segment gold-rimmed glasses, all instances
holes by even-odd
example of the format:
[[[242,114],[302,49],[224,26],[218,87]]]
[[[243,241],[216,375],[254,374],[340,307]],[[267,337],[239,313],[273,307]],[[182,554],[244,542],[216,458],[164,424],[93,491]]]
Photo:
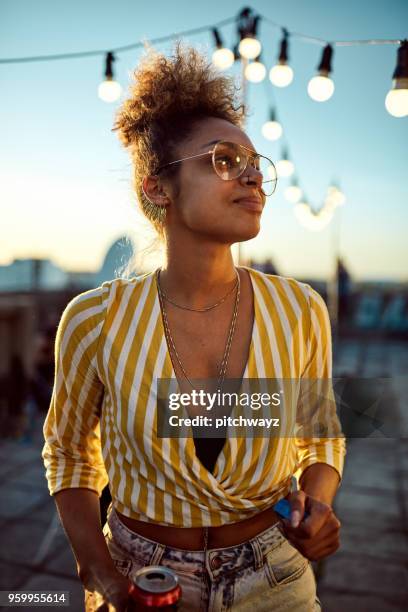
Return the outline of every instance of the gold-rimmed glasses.
[[[201,157],[207,155],[211,155],[213,168],[217,175],[223,180],[227,181],[239,178],[245,171],[249,162],[262,176],[262,190],[265,196],[271,196],[276,189],[277,177],[276,167],[270,159],[242,145],[227,141],[220,141],[215,144],[213,149],[204,153],[186,157],[164,164],[157,169],[156,174],[167,167],[187,160]]]

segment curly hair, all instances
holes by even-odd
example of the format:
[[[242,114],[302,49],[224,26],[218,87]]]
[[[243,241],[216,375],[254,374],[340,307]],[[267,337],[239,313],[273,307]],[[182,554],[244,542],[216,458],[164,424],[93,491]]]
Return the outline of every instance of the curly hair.
[[[118,110],[115,120],[113,131],[118,131],[119,138],[125,147],[129,148],[134,167],[133,181],[138,200],[145,215],[152,223],[159,235],[163,237],[163,226],[152,216],[151,205],[144,195],[142,188],[143,176],[154,174],[160,166],[172,160],[177,145],[189,136],[196,122],[202,118],[211,117],[224,119],[237,126],[241,126],[244,112],[243,107],[236,101],[236,88],[232,79],[216,72],[207,58],[192,47],[184,46],[179,42],[175,46],[173,54],[169,57],[150,49],[134,72],[134,79],[130,87],[130,95]],[[176,174],[178,170],[177,166],[171,166],[168,173]]]

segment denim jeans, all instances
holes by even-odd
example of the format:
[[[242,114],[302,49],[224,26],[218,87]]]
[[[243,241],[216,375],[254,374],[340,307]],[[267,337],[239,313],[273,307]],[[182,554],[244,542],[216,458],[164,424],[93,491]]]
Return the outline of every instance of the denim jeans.
[[[288,542],[278,522],[248,541],[235,546],[197,551],[190,551],[166,546],[136,534],[122,523],[115,511],[111,509],[103,531],[108,548],[118,571],[132,580],[136,572],[144,566],[159,565],[169,567],[177,574],[182,591],[179,611],[218,612],[231,610],[239,612],[309,612],[322,610],[316,594],[316,584],[313,571],[308,560]],[[86,612],[93,610],[90,599]]]

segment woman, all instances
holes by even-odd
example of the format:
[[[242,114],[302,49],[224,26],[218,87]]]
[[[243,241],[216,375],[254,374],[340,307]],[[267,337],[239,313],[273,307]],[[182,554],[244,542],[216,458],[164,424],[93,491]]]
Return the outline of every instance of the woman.
[[[136,72],[131,94],[118,113],[115,128],[132,155],[136,193],[143,210],[165,242],[166,262],[160,270],[132,280],[117,279],[78,296],[66,308],[57,333],[55,389],[44,429],[46,441],[43,452],[48,481],[76,558],[79,576],[85,586],[87,609],[126,610],[130,580],[141,566],[160,564],[176,570],[183,592],[181,610],[320,610],[310,561],[322,558],[337,550],[340,525],[331,507],[340,479],[344,453],[342,438],[293,438],[284,430],[276,437],[211,439],[160,437],[157,428],[157,380],[175,380],[181,390],[192,390],[195,380],[215,379],[220,389],[229,379],[287,379],[330,378],[331,374],[331,338],[327,310],[321,297],[306,284],[234,265],[230,245],[256,237],[267,193],[273,193],[276,178],[272,163],[256,154],[250,139],[240,127],[243,109],[235,105],[233,86],[227,78],[215,74],[196,50],[177,47],[171,58],[150,52]],[[101,530],[98,497],[108,481],[113,500],[106,526]],[[291,505],[290,521],[281,521],[271,506],[287,495]],[[323,400],[316,410],[320,424],[336,420]],[[301,490],[290,493],[291,476],[297,471]]]

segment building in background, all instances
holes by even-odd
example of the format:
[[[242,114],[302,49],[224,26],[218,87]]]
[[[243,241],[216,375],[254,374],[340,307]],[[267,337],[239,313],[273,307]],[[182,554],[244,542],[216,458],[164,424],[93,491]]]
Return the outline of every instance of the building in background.
[[[83,271],[77,272],[64,270],[48,259],[15,259],[10,265],[0,266],[0,292],[22,292],[56,290],[60,290],[68,288],[88,289],[99,286],[106,281],[127,274],[127,269],[129,262],[131,266],[136,251],[132,240],[124,236],[114,242],[108,250],[100,270],[96,272]],[[135,270],[129,276],[136,275]]]
[[[0,266],[0,291],[29,291],[41,289],[61,289],[67,285],[68,277],[67,272],[58,267],[51,261],[47,259],[15,259],[9,266]]]

